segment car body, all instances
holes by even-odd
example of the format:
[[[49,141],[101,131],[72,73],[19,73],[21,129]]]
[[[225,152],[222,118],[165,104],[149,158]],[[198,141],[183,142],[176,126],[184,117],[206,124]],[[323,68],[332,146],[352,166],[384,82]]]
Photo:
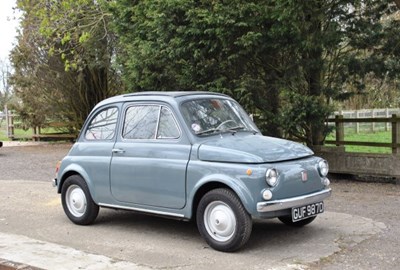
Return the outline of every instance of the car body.
[[[249,117],[235,100],[226,95],[208,92],[184,92],[142,92],[117,96],[101,101],[90,113],[77,140],[65,158],[57,165],[57,175],[53,182],[61,196],[65,213],[74,223],[84,225],[92,223],[97,216],[99,207],[119,208],[187,220],[195,219],[201,235],[212,248],[223,251],[234,251],[243,246],[250,238],[253,218],[278,218],[287,225],[303,226],[311,222],[316,215],[324,211],[323,200],[330,196],[327,161],[315,156],[310,149],[301,144],[281,139],[263,136]]]

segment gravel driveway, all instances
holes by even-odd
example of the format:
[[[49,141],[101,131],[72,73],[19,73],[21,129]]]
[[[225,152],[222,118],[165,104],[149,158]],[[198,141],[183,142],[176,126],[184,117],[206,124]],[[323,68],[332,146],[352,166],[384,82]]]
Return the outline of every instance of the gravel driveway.
[[[369,218],[384,223],[387,228],[382,234],[378,234],[369,239],[364,241],[357,245],[349,247],[315,265],[313,269],[327,269],[331,270],[348,269],[400,269],[400,228],[399,224],[400,208],[400,185],[391,184],[373,183],[354,182],[343,180],[334,180],[332,186],[333,192],[333,196],[326,201],[328,209],[337,212],[351,214]]]
[[[400,261],[399,257],[400,249],[400,227],[398,223],[400,210],[400,185],[390,184],[353,182],[342,179],[332,180],[333,196],[326,201],[326,207],[329,211],[365,217],[385,224],[386,228],[383,232],[375,235],[370,238],[359,243],[353,241],[349,242],[346,237],[337,239],[341,250],[333,255],[322,259],[308,267],[311,269],[327,269],[331,270],[348,269],[399,269]],[[0,185],[2,180],[19,180],[50,181],[54,176],[54,169],[57,161],[61,159],[68,151],[71,146],[70,144],[40,144],[38,145],[10,147],[6,145],[0,149]],[[345,221],[341,226],[346,226]]]
[[[55,177],[55,171],[56,163],[64,157],[68,152],[72,144],[59,144],[37,143],[28,143],[4,142],[4,146],[0,150],[0,180],[29,180],[48,181]]]

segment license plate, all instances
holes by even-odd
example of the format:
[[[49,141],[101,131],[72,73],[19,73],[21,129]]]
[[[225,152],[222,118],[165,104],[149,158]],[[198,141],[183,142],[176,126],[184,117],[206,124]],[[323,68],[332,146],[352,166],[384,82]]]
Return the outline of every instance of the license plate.
[[[316,202],[318,203],[314,203],[303,206],[292,208],[292,221],[294,222],[302,220],[316,215],[324,212],[324,203],[322,202]]]

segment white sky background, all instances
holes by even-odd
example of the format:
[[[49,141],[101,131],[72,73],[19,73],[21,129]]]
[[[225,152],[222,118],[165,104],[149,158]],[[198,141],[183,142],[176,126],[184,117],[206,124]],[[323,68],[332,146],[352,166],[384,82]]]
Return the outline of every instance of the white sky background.
[[[8,56],[13,46],[16,42],[15,38],[17,34],[18,21],[19,20],[15,19],[16,15],[12,8],[16,6],[15,0],[0,0],[0,59],[4,61],[8,61]]]

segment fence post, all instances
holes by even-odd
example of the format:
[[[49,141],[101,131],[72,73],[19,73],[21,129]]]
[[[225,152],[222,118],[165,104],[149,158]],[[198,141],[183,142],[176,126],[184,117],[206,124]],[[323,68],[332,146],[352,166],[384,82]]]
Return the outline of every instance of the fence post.
[[[344,141],[344,124],[341,120],[343,119],[343,115],[336,115],[335,118],[336,136],[336,146],[340,146],[343,145],[339,142]]]
[[[396,114],[393,114],[392,117],[392,154],[398,154],[399,152],[399,148],[397,145],[400,141],[400,124],[399,122]]]
[[[360,130],[360,126],[359,122],[356,122],[356,134],[359,134]],[[360,113],[357,109],[355,112],[355,118],[358,118],[356,119],[360,118]]]
[[[8,106],[5,106],[6,116],[7,134],[8,138],[12,140],[14,139],[14,121],[12,111],[9,111],[7,107]]]
[[[386,118],[389,118],[390,117],[389,110],[387,107],[385,110],[385,114]],[[390,123],[388,122],[386,123],[385,124],[385,131],[388,131],[389,129],[389,127]]]
[[[375,130],[375,122],[372,122],[371,125],[371,132],[374,132]],[[371,111],[371,118],[375,118],[375,111],[373,108]]]

